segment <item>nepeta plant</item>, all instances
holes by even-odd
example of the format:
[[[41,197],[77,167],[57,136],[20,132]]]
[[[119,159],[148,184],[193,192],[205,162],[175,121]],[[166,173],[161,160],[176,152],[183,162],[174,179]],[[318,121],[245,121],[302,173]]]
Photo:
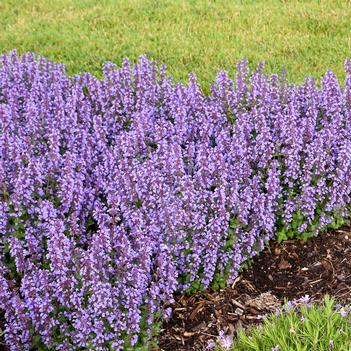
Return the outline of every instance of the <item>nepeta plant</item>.
[[[321,89],[310,77],[300,86],[289,85],[283,76],[265,77],[261,65],[250,75],[246,62],[241,62],[234,82],[223,71],[218,75],[210,96],[204,96],[192,74],[187,85],[174,84],[164,70],[144,57],[133,68],[126,59],[119,70],[113,63],[105,63],[102,81],[86,72],[72,79],[66,75],[64,66],[27,54],[20,57],[13,52],[2,56],[0,74],[0,307],[6,319],[5,339],[12,350],[28,350],[33,345],[60,350],[115,350],[142,345],[151,335],[156,316],[170,314],[164,307],[176,291],[192,291],[233,281],[243,263],[260,251],[268,239],[312,235],[329,225],[339,226],[350,202],[351,182],[351,63],[346,63],[346,85],[343,90],[330,71],[323,77]]]

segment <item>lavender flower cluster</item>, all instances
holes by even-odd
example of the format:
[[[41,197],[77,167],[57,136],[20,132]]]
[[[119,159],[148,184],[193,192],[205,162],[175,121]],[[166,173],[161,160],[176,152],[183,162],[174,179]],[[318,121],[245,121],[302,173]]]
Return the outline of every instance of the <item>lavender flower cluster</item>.
[[[347,75],[345,88],[341,88],[334,74],[329,72],[323,77],[321,89],[310,77],[300,86],[289,85],[283,75],[266,77],[260,65],[251,75],[246,61],[239,63],[236,79],[232,81],[225,72],[220,72],[209,96],[203,94],[193,74],[186,85],[174,84],[166,71],[144,57],[133,67],[125,59],[120,70],[112,63],[105,63],[101,81],[86,72],[70,79],[63,66],[29,54],[19,57],[15,51],[1,58],[0,75],[0,307],[6,318],[5,339],[11,350],[29,350],[32,345],[60,350],[121,350],[136,345],[149,336],[154,316],[170,312],[163,309],[176,291],[205,288],[214,282],[232,282],[244,262],[262,249],[265,242],[276,235],[280,238],[307,233],[314,233],[346,214],[351,191],[351,63],[346,64]]]

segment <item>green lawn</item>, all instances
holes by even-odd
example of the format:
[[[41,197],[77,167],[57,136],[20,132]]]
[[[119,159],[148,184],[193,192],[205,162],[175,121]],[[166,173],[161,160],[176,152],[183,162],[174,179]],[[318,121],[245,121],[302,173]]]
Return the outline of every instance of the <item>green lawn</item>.
[[[290,79],[298,83],[307,75],[314,75],[318,77],[330,68],[342,79],[344,58],[351,57],[351,2],[334,0],[324,1],[240,1],[230,0],[226,1],[132,0],[1,0],[0,5],[0,44],[2,52],[17,48],[19,52],[34,51],[56,61],[65,63],[70,74],[85,71],[101,76],[101,64],[108,60],[119,64],[122,58],[128,56],[133,62],[143,53],[169,67],[169,71],[177,80],[185,81],[189,72],[195,72],[204,88],[208,91],[208,83],[214,80],[218,70],[223,69],[233,72],[237,61],[247,57],[253,66],[262,59],[266,62],[267,72],[277,72],[286,67]]]

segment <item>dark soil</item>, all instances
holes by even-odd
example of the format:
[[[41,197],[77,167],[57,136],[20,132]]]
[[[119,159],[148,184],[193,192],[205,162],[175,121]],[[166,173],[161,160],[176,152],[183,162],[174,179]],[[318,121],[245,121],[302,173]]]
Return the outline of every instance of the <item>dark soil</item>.
[[[247,327],[253,324],[260,323],[262,315],[274,310],[282,304],[285,298],[292,300],[308,294],[315,302],[320,302],[326,294],[332,295],[340,303],[351,303],[351,226],[345,226],[341,230],[324,233],[305,242],[298,240],[289,240],[279,244],[273,242],[258,256],[254,260],[254,264],[234,282],[233,286],[217,292],[209,291],[191,296],[178,296],[173,306],[173,313],[170,320],[163,325],[163,329],[159,337],[159,346],[161,351],[169,351],[204,350],[210,341],[215,341],[221,329],[227,334],[234,335],[239,327]]]
[[[7,351],[9,350],[6,344],[5,343],[4,338],[1,331],[3,331],[5,328],[5,323],[4,316],[0,311],[0,351]]]

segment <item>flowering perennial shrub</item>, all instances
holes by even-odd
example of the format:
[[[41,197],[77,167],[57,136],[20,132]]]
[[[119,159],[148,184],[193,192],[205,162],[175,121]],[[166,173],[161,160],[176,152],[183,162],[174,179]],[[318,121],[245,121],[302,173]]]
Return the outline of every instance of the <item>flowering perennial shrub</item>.
[[[351,191],[351,64],[347,63],[346,87],[342,89],[333,73],[327,72],[319,89],[311,77],[301,86],[289,85],[283,76],[265,77],[260,66],[250,75],[246,62],[240,62],[235,82],[221,71],[209,96],[204,96],[192,74],[187,85],[174,84],[164,70],[144,57],[132,68],[126,59],[119,70],[113,63],[105,63],[102,81],[87,73],[71,78],[65,75],[65,67],[28,54],[20,57],[14,52],[2,56],[0,72],[0,309],[4,311],[6,320],[5,339],[12,350],[29,350],[31,345],[62,350],[118,350],[144,343],[149,337],[155,316],[169,314],[164,308],[176,291],[192,291],[233,281],[243,263],[262,249],[266,241],[275,236],[279,240],[295,236],[309,237],[328,225],[338,226],[346,213]]]

